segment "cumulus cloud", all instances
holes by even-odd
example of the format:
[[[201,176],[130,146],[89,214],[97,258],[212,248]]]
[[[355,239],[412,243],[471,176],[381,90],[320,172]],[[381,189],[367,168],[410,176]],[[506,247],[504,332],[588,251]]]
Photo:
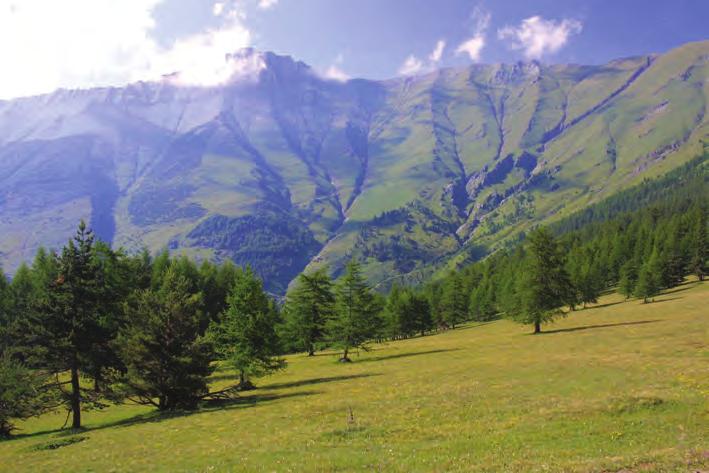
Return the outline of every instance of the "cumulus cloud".
[[[478,62],[480,59],[482,51],[486,43],[486,34],[491,18],[491,14],[480,7],[476,7],[473,11],[472,17],[474,25],[473,30],[473,36],[466,39],[456,48],[456,55],[467,54],[471,61]]]
[[[538,59],[547,54],[553,54],[563,47],[572,35],[580,33],[582,26],[581,22],[573,19],[564,19],[559,22],[552,20],[547,20],[539,16],[533,16],[524,20],[517,26],[506,26],[498,30],[498,38],[509,42],[511,49],[522,50],[527,59]]]
[[[227,8],[224,2],[212,9],[221,19],[221,26],[178,40],[167,48],[159,45],[152,36],[154,26],[153,9],[163,0],[63,0],[14,0],[0,3],[0,62],[2,69],[0,76],[0,99],[49,92],[57,88],[83,88],[97,86],[120,85],[137,80],[159,80],[164,75],[175,73],[171,80],[190,85],[215,85],[228,79],[234,74],[251,74],[261,66],[257,57],[246,58],[230,54],[251,43],[252,36],[245,24],[244,15],[234,6]]]
[[[401,75],[414,75],[421,72],[424,66],[422,61],[412,54],[413,55],[409,55],[399,69],[398,72]]]
[[[446,41],[442,39],[437,41],[432,51],[428,56],[428,61],[424,63],[424,60],[420,59],[414,54],[410,54],[405,60],[398,70],[398,74],[403,75],[415,75],[424,72],[429,72],[435,69],[442,58],[446,45]]]
[[[275,6],[278,2],[278,0],[259,0],[258,7],[261,9],[269,9]]]
[[[346,73],[345,73],[341,67],[344,62],[344,54],[339,54],[335,60],[334,63],[330,65],[323,75],[326,79],[344,82],[348,81],[351,77]]]
[[[434,49],[429,56],[429,60],[434,63],[438,63],[441,59],[446,45],[446,40],[438,40]]]

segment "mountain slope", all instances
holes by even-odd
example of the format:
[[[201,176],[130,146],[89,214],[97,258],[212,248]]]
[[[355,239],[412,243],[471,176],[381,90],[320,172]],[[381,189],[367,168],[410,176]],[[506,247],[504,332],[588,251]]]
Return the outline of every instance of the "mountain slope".
[[[649,176],[660,175],[701,153],[709,131],[706,114],[709,91],[709,42],[692,43],[662,55],[617,60],[602,66],[548,65],[525,63],[445,69],[422,76],[381,82],[354,80],[343,83],[319,79],[307,65],[282,56],[246,50],[238,54],[264,66],[257,76],[241,77],[217,88],[184,88],[169,82],[132,84],[128,87],[58,92],[44,96],[0,102],[0,258],[9,270],[32,255],[39,245],[62,245],[80,217],[89,217],[100,236],[128,249],[166,247],[201,257],[234,259],[238,264],[251,264],[274,292],[282,293],[291,279],[306,267],[328,265],[336,275],[351,256],[362,260],[372,282],[415,281],[441,267],[470,259],[513,238],[534,223],[556,219]]]

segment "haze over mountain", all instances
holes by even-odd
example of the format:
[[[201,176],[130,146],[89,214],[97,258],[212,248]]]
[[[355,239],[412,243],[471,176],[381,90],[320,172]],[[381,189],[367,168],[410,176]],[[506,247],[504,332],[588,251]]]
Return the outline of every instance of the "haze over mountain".
[[[247,66],[228,84],[211,87],[184,87],[167,77],[161,82],[142,82],[123,87],[57,91],[51,94],[0,102],[0,262],[10,271],[33,256],[38,246],[60,247],[71,234],[80,218],[88,218],[100,237],[128,250],[167,248],[204,258],[227,259],[254,267],[272,292],[283,293],[291,280],[306,267],[328,266],[335,275],[352,256],[362,261],[372,282],[415,281],[447,266],[472,259],[513,239],[536,223],[550,221],[648,177],[659,175],[702,153],[709,131],[706,112],[709,95],[709,41],[688,44],[664,54],[620,59],[601,66],[547,65],[535,61],[441,69],[419,76],[380,81],[322,79],[307,65],[285,56],[245,49],[233,57]]]

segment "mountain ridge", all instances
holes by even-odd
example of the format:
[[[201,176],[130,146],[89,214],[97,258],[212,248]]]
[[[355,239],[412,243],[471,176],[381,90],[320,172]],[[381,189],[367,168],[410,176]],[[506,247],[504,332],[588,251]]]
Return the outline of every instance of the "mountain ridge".
[[[368,276],[375,283],[395,277],[412,282],[443,267],[479,257],[482,248],[494,249],[536,223],[551,220],[646,177],[662,174],[700,153],[707,136],[706,101],[709,91],[709,42],[690,43],[664,54],[619,59],[602,66],[546,65],[537,62],[441,69],[421,76],[375,81],[356,79],[344,82],[322,80],[307,64],[270,53],[260,53],[266,66],[253,75],[215,88],[179,87],[168,81],[56,93],[0,103],[0,252],[9,271],[43,245],[59,247],[81,217],[89,217],[100,236],[132,251],[145,246],[154,251],[164,247],[205,258],[230,259],[253,266],[275,293],[282,293],[292,278],[304,269],[327,265],[336,275],[347,258],[362,259]]]

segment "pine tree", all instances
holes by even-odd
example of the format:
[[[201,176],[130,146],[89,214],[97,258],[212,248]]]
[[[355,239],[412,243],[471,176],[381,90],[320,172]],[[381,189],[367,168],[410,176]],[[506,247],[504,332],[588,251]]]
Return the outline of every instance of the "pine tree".
[[[408,311],[412,316],[413,323],[411,328],[422,336],[433,327],[433,321],[429,304],[427,298],[421,294],[412,292],[408,299]]]
[[[639,272],[638,279],[634,291],[634,295],[639,298],[642,298],[644,303],[647,303],[651,297],[655,296],[660,291],[660,279],[659,275],[660,267],[660,260],[658,248],[656,246],[651,256],[642,266]]]
[[[474,320],[481,321],[490,320],[495,316],[497,309],[495,302],[495,290],[491,276],[486,275],[474,289],[470,292],[469,311]]]
[[[706,210],[700,205],[695,205],[692,211],[691,225],[690,230],[690,238],[689,253],[690,251],[689,271],[698,277],[702,282],[707,273],[707,227]]]
[[[444,322],[449,326],[453,328],[467,319],[468,300],[469,296],[465,294],[463,285],[461,279],[458,275],[454,274],[447,281],[443,288],[441,300],[442,314]]]
[[[210,343],[198,333],[202,319],[202,294],[191,289],[191,282],[174,268],[168,268],[161,275],[161,285],[156,289],[140,290],[127,306],[128,323],[120,332],[117,342],[122,359],[126,367],[126,374],[118,379],[114,388],[118,394],[142,404],[152,405],[161,410],[192,409],[208,394],[207,379],[214,369],[212,365],[213,351]]]
[[[72,428],[80,428],[82,401],[95,402],[97,398],[85,392],[80,383],[80,374],[90,375],[93,351],[98,344],[105,343],[100,325],[101,309],[100,290],[102,275],[94,253],[94,236],[82,220],[73,239],[64,247],[60,256],[39,253],[35,262],[38,268],[38,280],[46,284],[37,302],[38,308],[32,319],[23,321],[26,355],[29,360],[56,375],[68,372],[70,376],[69,389],[63,387],[68,383],[58,382],[67,407],[72,413]],[[49,263],[48,258],[55,260]]]
[[[0,353],[0,438],[8,437],[15,428],[12,420],[22,420],[39,415],[57,406],[53,392],[49,388],[50,383],[46,375],[40,371],[30,369],[7,354]]]
[[[237,277],[228,297],[227,308],[218,322],[210,324],[208,335],[213,344],[218,357],[236,369],[240,377],[239,390],[254,389],[251,378],[264,375],[285,367],[285,361],[277,356],[280,351],[276,328],[277,316],[275,306],[263,290],[262,282],[248,269]]]
[[[573,289],[566,271],[564,257],[558,242],[546,228],[541,228],[532,232],[528,237],[529,253],[523,272],[523,283],[521,287],[521,304],[519,312],[514,316],[518,322],[533,325],[535,334],[541,332],[541,325],[564,313],[559,309],[570,301],[570,294]]]
[[[307,352],[309,356],[313,356],[319,344],[324,343],[326,336],[326,326],[329,320],[334,317],[335,305],[335,299],[332,287],[332,282],[325,269],[322,269],[309,274],[302,273],[298,278],[296,286],[288,296],[285,308],[287,330],[290,337],[294,341],[297,348]]]
[[[638,271],[637,266],[634,260],[630,259],[622,265],[620,273],[620,279],[618,291],[627,298],[630,298],[634,293],[637,282]]]
[[[340,361],[347,362],[351,361],[348,355],[350,350],[354,348],[367,348],[366,343],[375,335],[378,323],[377,316],[380,310],[375,297],[362,276],[359,264],[353,260],[347,265],[345,274],[336,285],[336,317],[331,320],[328,326],[328,332],[330,339],[334,345],[343,349],[343,355]]]

